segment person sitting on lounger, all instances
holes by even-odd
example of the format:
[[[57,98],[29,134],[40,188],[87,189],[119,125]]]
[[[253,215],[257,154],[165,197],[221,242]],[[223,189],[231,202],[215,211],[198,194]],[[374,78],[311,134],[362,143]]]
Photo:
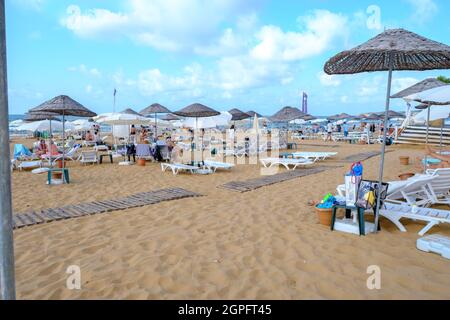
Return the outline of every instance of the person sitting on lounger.
[[[441,163],[437,164],[436,167],[437,168],[449,168],[450,166],[450,155],[443,154],[442,151],[436,150],[429,146],[426,146],[426,154],[430,156],[435,159],[441,160]]]
[[[85,141],[94,141],[94,137],[92,133],[90,132],[92,131],[87,131],[85,138]]]
[[[48,150],[47,145],[44,139],[41,139],[38,145],[35,154],[39,156],[40,156],[47,153]]]
[[[416,163],[415,167],[420,170],[424,170],[423,169],[425,165],[428,169],[449,168],[450,168],[450,155],[446,155],[443,151],[436,150],[429,146],[425,146],[425,154],[427,155],[427,159],[425,160],[423,157],[416,157]]]

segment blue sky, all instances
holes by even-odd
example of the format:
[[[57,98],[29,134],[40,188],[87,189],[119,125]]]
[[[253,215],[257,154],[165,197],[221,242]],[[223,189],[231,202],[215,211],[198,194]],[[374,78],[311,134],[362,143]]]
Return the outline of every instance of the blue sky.
[[[286,0],[280,1],[258,0],[6,0],[10,114],[21,113],[59,94],[67,94],[98,113],[113,111],[113,89],[117,89],[117,111],[130,107],[138,111],[157,101],[174,111],[194,102],[199,102],[220,110],[227,110],[236,107],[245,111],[252,110],[269,115],[286,105],[300,107],[300,93],[306,91],[309,96],[309,112],[316,115],[326,115],[340,112],[357,113],[383,110],[387,74],[382,72],[345,76],[326,76],[322,70],[327,59],[340,51],[356,46],[387,28],[401,27],[450,45],[449,0],[406,0],[388,1]],[[450,76],[450,70],[425,72],[395,72],[392,91],[397,91],[425,78],[440,75]],[[393,100],[393,109],[404,110],[404,102]]]

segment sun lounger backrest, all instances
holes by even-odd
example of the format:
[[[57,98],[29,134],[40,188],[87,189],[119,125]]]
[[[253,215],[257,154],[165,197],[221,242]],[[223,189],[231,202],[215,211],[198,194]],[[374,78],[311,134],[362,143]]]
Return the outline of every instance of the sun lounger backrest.
[[[447,193],[449,191],[450,187],[450,168],[440,168],[438,169],[430,170],[430,169],[425,172],[429,175],[435,177],[431,183],[431,185],[434,191],[439,192],[443,192]]]

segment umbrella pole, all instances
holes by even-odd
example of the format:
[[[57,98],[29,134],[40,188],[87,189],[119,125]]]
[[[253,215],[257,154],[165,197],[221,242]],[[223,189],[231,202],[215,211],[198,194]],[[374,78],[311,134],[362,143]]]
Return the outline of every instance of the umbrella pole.
[[[431,105],[428,105],[427,112],[427,121],[426,138],[426,148],[428,147],[429,135],[429,129],[430,113]],[[428,155],[429,154],[425,153],[424,166],[424,173],[426,173],[428,163],[427,162]]]
[[[63,147],[62,164],[63,171],[62,174],[62,182],[64,185],[65,181],[64,171],[65,163],[65,113],[63,109],[63,136],[62,134],[63,140]],[[52,156],[51,153],[51,149],[50,152],[50,157]]]
[[[50,130],[49,143],[49,147],[51,147],[52,135],[52,121],[50,118],[49,123]],[[51,163],[52,164],[51,154],[50,152],[49,162],[49,166],[52,167]]]
[[[375,219],[374,228],[374,232],[377,233],[378,231],[379,217],[380,213],[379,213],[381,205],[381,195],[383,178],[385,157],[386,143],[387,130],[383,130],[383,135],[381,153],[380,167],[379,180],[379,190],[377,198]],[[392,52],[389,56],[389,66],[388,81],[386,98],[386,102],[384,124],[385,129],[388,123],[388,118],[390,105],[391,87],[392,81],[393,61],[393,57]]]
[[[154,113],[155,127],[155,141],[159,140],[158,139],[157,132],[157,118],[156,113]]]
[[[10,152],[8,122],[8,106],[7,73],[6,50],[5,27],[5,1],[0,2],[0,148],[3,150],[0,154],[0,251],[0,298],[6,300],[12,300],[16,299],[15,290],[14,246],[12,224],[11,178],[11,171]]]
[[[443,129],[445,121],[445,119],[440,120],[442,121],[441,124],[440,140],[440,152],[442,152],[443,135]]]

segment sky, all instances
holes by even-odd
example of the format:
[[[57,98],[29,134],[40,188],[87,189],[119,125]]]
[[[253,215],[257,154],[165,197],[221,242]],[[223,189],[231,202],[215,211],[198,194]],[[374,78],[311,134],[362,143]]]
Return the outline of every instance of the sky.
[[[61,94],[68,95],[97,113],[112,112],[114,107],[113,93],[116,88],[116,112],[129,107],[138,111],[157,101],[174,112],[196,101],[221,111],[238,108],[244,111],[254,110],[265,115],[271,115],[284,106],[301,107],[302,91],[308,94],[308,112],[314,115],[328,115],[343,112],[353,114],[384,110],[387,76],[386,72],[364,73],[355,75],[329,76],[323,73],[324,62],[339,52],[363,43],[387,28],[403,28],[442,43],[450,44],[450,24],[448,20],[450,0],[360,0],[356,1],[320,0],[244,0],[6,0],[6,16],[9,102],[10,114],[21,114],[47,100]],[[394,72],[392,89],[394,93],[423,79],[440,75],[450,77],[450,70],[420,72]],[[392,100],[392,108],[401,111],[405,109],[404,101]]]

